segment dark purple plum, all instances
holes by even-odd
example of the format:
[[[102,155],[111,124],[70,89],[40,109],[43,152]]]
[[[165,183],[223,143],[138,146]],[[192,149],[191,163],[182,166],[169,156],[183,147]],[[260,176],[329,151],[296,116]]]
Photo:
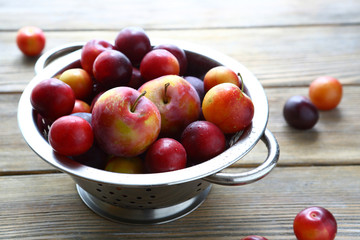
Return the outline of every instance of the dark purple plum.
[[[142,28],[136,27],[126,27],[120,31],[116,37],[115,41],[115,45],[116,49],[120,51],[126,55],[130,60],[133,66],[138,67],[142,59],[151,49],[150,39]]]
[[[196,77],[192,76],[187,76],[183,78],[187,81],[194,87],[198,94],[201,101],[203,100],[205,93],[204,88],[204,84],[202,80]]]
[[[108,156],[98,145],[95,141],[94,142],[91,148],[86,152],[80,155],[70,157],[74,160],[84,165],[99,169],[104,169],[106,165],[108,160]]]
[[[116,50],[106,50],[97,56],[94,62],[93,71],[96,81],[106,88],[111,88],[119,86],[126,86],[131,79],[132,73],[132,66],[130,60],[122,53]]]
[[[319,114],[318,110],[315,106],[307,97],[303,96],[291,96],[286,102],[283,109],[283,115],[287,123],[292,127],[298,129],[304,130],[313,128],[316,123],[317,123],[319,118]]]

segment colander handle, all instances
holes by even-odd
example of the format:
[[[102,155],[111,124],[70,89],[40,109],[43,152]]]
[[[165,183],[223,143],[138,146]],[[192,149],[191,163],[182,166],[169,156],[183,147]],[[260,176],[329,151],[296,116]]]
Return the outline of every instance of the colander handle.
[[[279,158],[280,152],[279,146],[277,141],[273,134],[267,129],[266,129],[261,139],[265,144],[268,150],[268,155],[265,161],[255,169],[246,172],[240,173],[226,173],[220,172],[209,176],[204,178],[207,181],[218,184],[223,185],[243,185],[251,183],[261,179],[267,175],[276,165]]]
[[[36,74],[40,73],[45,67],[55,60],[82,48],[84,44],[83,42],[75,42],[77,43],[72,43],[60,46],[47,51],[36,61],[34,68],[34,70]]]

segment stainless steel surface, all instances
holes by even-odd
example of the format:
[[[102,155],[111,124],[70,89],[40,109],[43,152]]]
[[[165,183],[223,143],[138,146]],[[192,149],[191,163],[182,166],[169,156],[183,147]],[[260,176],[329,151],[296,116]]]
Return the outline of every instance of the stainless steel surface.
[[[52,62],[53,62],[68,54],[76,51],[82,48],[84,44],[83,42],[76,42],[78,43],[73,43],[64,45],[51,49],[40,56],[36,63],[35,62],[34,70],[36,74],[40,73],[47,66]]]
[[[77,185],[77,190],[81,198],[86,205],[93,211],[103,217],[115,222],[135,224],[160,224],[168,222],[173,221],[180,218],[185,216],[193,211],[201,205],[205,200],[211,189],[211,185],[210,185],[202,191],[197,194],[193,197],[189,199],[179,203],[171,205],[167,207],[149,208],[142,207],[142,208],[121,207],[117,206],[118,200],[113,203],[109,203],[105,202],[94,196],[90,194]],[[131,202],[130,205],[134,205]],[[153,201],[154,199],[149,200]]]
[[[24,91],[19,102],[18,111],[18,123],[24,138],[33,151],[50,164],[71,176],[78,186],[79,192],[84,202],[96,212],[94,204],[110,205],[122,212],[122,208],[136,211],[150,209],[169,209],[173,206],[182,206],[186,209],[178,209],[179,213],[168,212],[168,216],[163,215],[152,219],[143,219],[144,222],[164,222],[169,221],[172,215],[175,220],[181,212],[190,212],[189,205],[194,207],[198,204],[185,204],[190,199],[194,199],[200,204],[203,200],[200,196],[206,197],[205,191],[211,186],[210,182],[225,185],[239,185],[251,183],[264,177],[274,168],[279,157],[279,147],[274,136],[266,128],[268,117],[268,102],[264,91],[260,83],[250,71],[237,61],[220,53],[200,46],[182,42],[171,41],[186,50],[190,66],[197,66],[191,70],[203,74],[209,66],[223,65],[228,66],[236,72],[240,72],[246,87],[246,92],[251,98],[254,104],[255,111],[252,124],[244,130],[237,141],[228,149],[216,157],[203,163],[177,171],[152,174],[126,174],[109,172],[85,166],[66,157],[54,153],[50,146],[40,133],[36,126],[30,101],[30,95],[32,90],[37,83],[44,79],[52,77],[70,66],[79,65],[81,50],[77,50],[68,54],[60,54],[58,50],[66,52],[73,49],[79,49],[79,44],[67,45],[50,51],[38,60],[36,69],[38,73],[30,82]],[[255,146],[261,138],[268,147],[268,157],[258,168],[239,174],[228,174],[219,172],[242,158]],[[145,199],[147,189],[159,195],[150,201]],[[128,201],[118,201],[122,197],[132,199]],[[62,55],[59,59],[58,54]],[[106,217],[116,219],[110,216]]]
[[[268,155],[266,159],[263,164],[252,170],[242,173],[226,173],[220,172],[209,176],[204,178],[206,180],[213,183],[224,185],[242,185],[251,183],[261,179],[267,175],[275,167],[279,157],[280,151],[279,146],[273,134],[267,129],[266,129],[262,138],[261,139],[265,144],[268,150]]]

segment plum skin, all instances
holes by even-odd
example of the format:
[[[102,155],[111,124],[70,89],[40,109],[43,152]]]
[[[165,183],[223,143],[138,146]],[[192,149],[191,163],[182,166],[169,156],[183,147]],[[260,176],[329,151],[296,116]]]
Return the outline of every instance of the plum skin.
[[[307,97],[303,96],[291,96],[286,102],[283,109],[283,115],[287,123],[292,127],[298,129],[305,130],[313,128],[318,121],[319,117],[318,109],[315,106]]]

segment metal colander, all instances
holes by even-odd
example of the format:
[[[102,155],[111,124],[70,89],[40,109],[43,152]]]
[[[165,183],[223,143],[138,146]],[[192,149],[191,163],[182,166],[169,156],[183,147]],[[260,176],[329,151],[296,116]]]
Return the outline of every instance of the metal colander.
[[[67,69],[74,67],[80,67],[79,60],[83,43],[76,43],[58,47],[47,52],[40,57],[35,66],[36,75],[25,89],[20,99],[18,107],[18,119],[19,127],[25,140],[35,153],[48,163],[71,176],[75,182],[79,194],[84,203],[95,212],[104,217],[118,222],[140,224],[151,224],[168,222],[179,218],[189,213],[198,207],[206,198],[209,193],[213,183],[224,185],[239,185],[248,184],[263,178],[275,167],[279,157],[279,146],[274,136],[266,127],[268,119],[268,102],[262,86],[253,74],[236,60],[212,50],[188,43],[173,41],[172,42],[185,50],[188,58],[188,75],[202,77],[210,68],[220,65],[228,66],[236,72],[240,72],[246,87],[245,91],[253,101],[255,110],[254,117],[251,125],[242,132],[235,135],[231,140],[231,147],[221,154],[203,163],[180,170],[162,173],[142,174],[127,174],[104,171],[87,166],[55,153],[37,128],[33,110],[30,101],[31,92],[35,85],[42,80],[52,77]],[[246,172],[232,174],[220,172],[225,168],[242,158],[256,145],[260,139],[267,145],[268,153],[266,160],[256,168]],[[157,42],[163,43],[164,39]]]

